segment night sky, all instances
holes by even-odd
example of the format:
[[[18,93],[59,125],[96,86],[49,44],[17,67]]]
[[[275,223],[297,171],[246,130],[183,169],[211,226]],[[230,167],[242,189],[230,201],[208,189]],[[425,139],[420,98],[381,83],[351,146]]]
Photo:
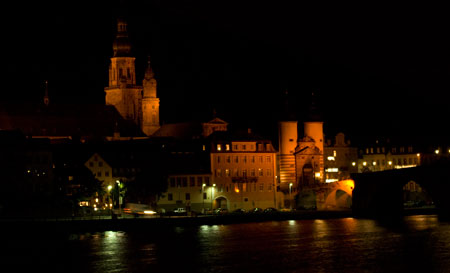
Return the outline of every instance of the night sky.
[[[42,4],[26,5],[18,3],[4,12],[2,20],[4,64],[2,101],[17,100],[40,101],[44,93],[44,81],[48,79],[51,103],[104,103],[103,89],[107,84],[108,69],[116,27],[115,17],[120,13],[127,17],[129,34],[136,58],[137,79],[142,79],[147,55],[151,55],[153,68],[158,82],[158,95],[161,100],[161,121],[174,122],[196,119],[206,120],[212,117],[214,108],[219,116],[237,128],[251,127],[265,136],[276,135],[276,122],[282,102],[282,95],[286,90],[301,122],[313,91],[323,110],[326,134],[331,136],[339,131],[352,135],[393,135],[450,136],[447,131],[450,108],[448,102],[450,63],[448,35],[450,28],[450,18],[443,7],[428,5],[424,6],[403,5],[301,4],[290,1],[243,3],[252,1],[161,1],[128,1],[121,5],[116,1],[104,1],[104,6],[93,5],[87,1],[74,1],[48,5]]]

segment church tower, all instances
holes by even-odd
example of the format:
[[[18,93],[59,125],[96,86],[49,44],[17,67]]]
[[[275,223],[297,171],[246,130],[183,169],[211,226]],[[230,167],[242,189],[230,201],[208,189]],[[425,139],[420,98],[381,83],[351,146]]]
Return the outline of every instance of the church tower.
[[[142,91],[142,87],[136,85],[135,68],[135,59],[131,54],[131,45],[129,41],[126,21],[122,18],[118,18],[117,25],[117,31],[116,38],[113,44],[113,55],[109,69],[109,86],[104,88],[106,95],[105,101],[107,105],[113,105],[118,111],[124,119],[130,120],[134,121],[137,125],[141,125],[142,115],[141,109]]]
[[[295,158],[294,153],[297,145],[298,135],[298,123],[291,109],[288,97],[288,92],[286,91],[285,93],[283,109],[283,114],[278,124],[278,129],[279,151],[278,157],[279,171],[280,178],[279,179],[280,184],[280,188],[285,191],[289,190],[289,186],[290,187],[296,188],[296,179]]]
[[[143,87],[142,110],[143,115],[142,120],[142,131],[148,136],[150,136],[156,131],[160,128],[159,117],[159,109],[160,101],[157,97],[157,83],[154,77],[154,73],[150,64],[150,57],[148,63],[143,82]]]

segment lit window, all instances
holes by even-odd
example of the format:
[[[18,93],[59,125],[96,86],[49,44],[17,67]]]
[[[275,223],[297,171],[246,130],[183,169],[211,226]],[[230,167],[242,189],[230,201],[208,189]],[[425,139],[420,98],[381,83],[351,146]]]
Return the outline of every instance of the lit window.
[[[225,173],[226,177],[229,177],[230,175],[230,170],[229,169],[225,169]]]
[[[226,151],[229,151],[230,150],[230,146],[231,145],[227,144],[225,146]]]
[[[222,149],[221,145],[222,144],[217,144],[217,151],[221,151],[221,147]]]
[[[259,168],[258,170],[258,174],[259,176],[263,176],[263,172],[262,168]]]
[[[336,150],[333,150],[333,155],[335,158],[337,154]]]

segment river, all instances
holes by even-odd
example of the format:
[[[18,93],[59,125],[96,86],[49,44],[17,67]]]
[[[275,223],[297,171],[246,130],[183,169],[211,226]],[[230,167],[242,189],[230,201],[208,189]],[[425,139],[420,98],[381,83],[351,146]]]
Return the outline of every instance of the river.
[[[220,225],[210,225],[166,228],[156,231],[112,231],[85,233],[34,234],[31,230],[28,234],[1,233],[0,242],[3,251],[0,260],[0,272],[189,272],[440,272],[450,272],[450,223],[440,222],[435,215],[408,216],[394,223],[363,219],[346,218],[322,220],[296,220]]]

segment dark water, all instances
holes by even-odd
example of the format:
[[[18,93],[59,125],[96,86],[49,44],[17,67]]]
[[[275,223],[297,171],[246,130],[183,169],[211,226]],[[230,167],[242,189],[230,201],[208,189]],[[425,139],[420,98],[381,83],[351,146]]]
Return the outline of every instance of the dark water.
[[[158,231],[120,232],[112,231],[93,233],[71,234],[21,236],[2,233],[0,242],[3,251],[0,260],[0,272],[450,272],[450,223],[439,222],[436,216],[409,216],[396,223],[382,223],[372,220],[347,218],[327,220],[305,220],[191,227],[175,227]]]

